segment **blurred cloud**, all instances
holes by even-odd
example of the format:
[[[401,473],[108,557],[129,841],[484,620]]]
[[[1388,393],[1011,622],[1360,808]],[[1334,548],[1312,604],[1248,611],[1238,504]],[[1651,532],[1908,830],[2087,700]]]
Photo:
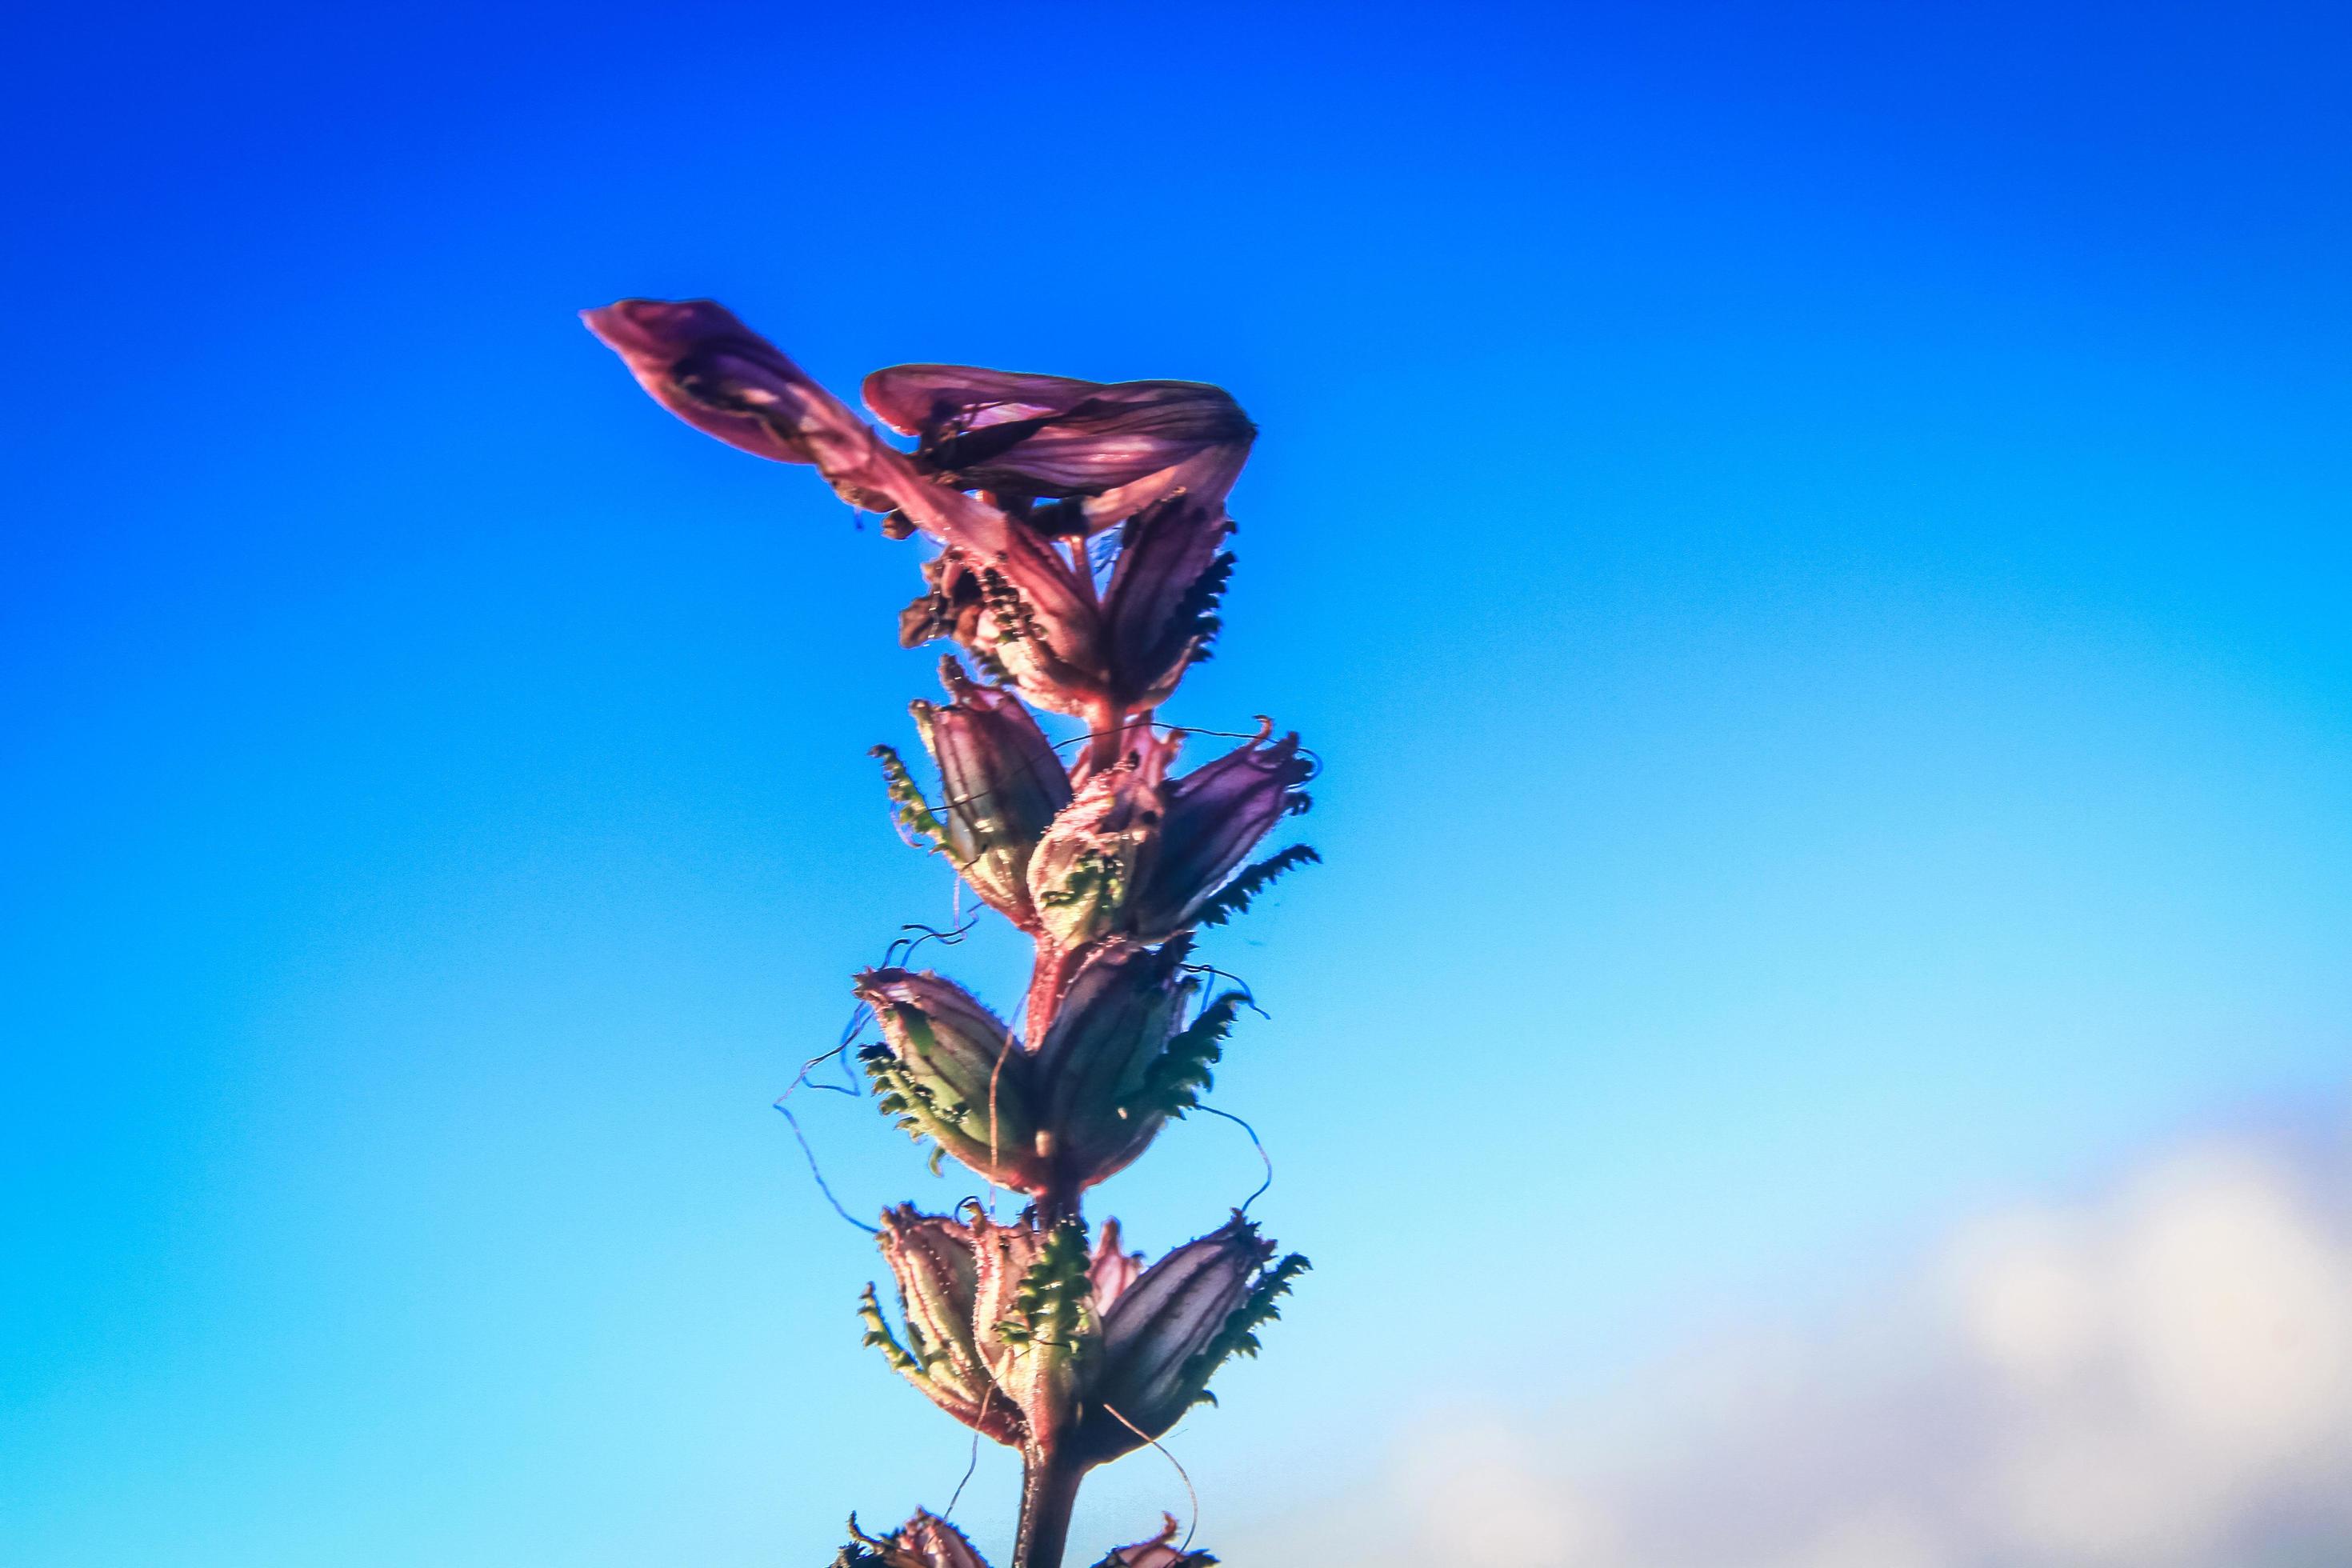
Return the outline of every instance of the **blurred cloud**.
[[[1810,1332],[1721,1340],[1638,1374],[1604,1397],[1562,1403],[1543,1421],[1494,1408],[1424,1417],[1401,1435],[1388,1474],[1224,1543],[1235,1561],[1342,1560],[1365,1568],[1458,1568],[1505,1562],[1543,1568],[2212,1568],[2352,1562],[2352,1217],[2345,1149],[2281,1131],[2200,1140],[2157,1152],[2090,1200],[1990,1213],[1948,1235],[1906,1279],[1880,1284]]]

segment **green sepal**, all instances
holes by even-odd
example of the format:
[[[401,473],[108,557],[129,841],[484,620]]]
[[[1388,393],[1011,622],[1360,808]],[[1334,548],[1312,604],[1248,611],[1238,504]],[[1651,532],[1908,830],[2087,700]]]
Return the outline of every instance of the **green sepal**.
[[[1213,1084],[1212,1066],[1222,1058],[1223,1047],[1241,1008],[1249,1000],[1244,993],[1231,990],[1212,1001],[1192,1023],[1175,1036],[1150,1066],[1139,1102],[1144,1111],[1175,1118],[1199,1103],[1199,1095]]]
[[[1041,1250],[1015,1287],[1013,1313],[994,1326],[998,1338],[1009,1344],[1078,1352],[1087,1347],[1093,1326],[1088,1257],[1082,1226],[1066,1221],[1050,1231]]]
[[[934,851],[945,848],[947,832],[896,750],[886,744],[877,744],[869,752],[881,765],[895,819],[908,835]]]
[[[1243,870],[1202,905],[1194,922],[1202,927],[1220,927],[1247,910],[1255,898],[1267,886],[1287,871],[1301,865],[1320,864],[1320,856],[1311,846],[1293,845]]]
[[[1255,1358],[1262,1347],[1255,1331],[1281,1316],[1276,1301],[1290,1292],[1296,1278],[1310,1269],[1311,1264],[1302,1254],[1290,1253],[1265,1271],[1248,1296],[1228,1317],[1223,1328],[1185,1366],[1183,1381],[1201,1385],[1192,1403],[1216,1404],[1204,1384],[1225,1362],[1237,1354]]]
[[[870,1283],[864,1287],[857,1313],[866,1329],[862,1343],[881,1349],[889,1366],[912,1382],[928,1382],[923,1358],[907,1350],[893,1332],[880,1308],[874,1286]],[[908,1334],[920,1344],[920,1331],[909,1325]]]

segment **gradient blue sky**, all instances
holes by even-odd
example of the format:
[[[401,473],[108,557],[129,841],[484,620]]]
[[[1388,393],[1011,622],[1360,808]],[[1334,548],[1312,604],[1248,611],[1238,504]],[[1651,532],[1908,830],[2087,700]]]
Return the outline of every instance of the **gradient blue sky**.
[[[2181,1126],[2337,1094],[2352,1061],[2351,101],[2340,6],[1676,5],[1634,7],[53,8],[0,68],[18,241],[1,260],[26,356],[7,384],[7,563],[0,584],[0,1557],[30,1568],[819,1563],[853,1507],[875,1521],[946,1500],[964,1441],[856,1343],[867,1242],[824,1207],[771,1100],[844,1021],[846,975],[950,901],[948,873],[894,839],[865,748],[905,733],[931,659],[893,643],[915,563],[801,473],[734,455],[655,411],[572,313],[625,294],[720,296],[836,386],[904,359],[1224,383],[1260,421],[1224,644],[1170,717],[1228,730],[1270,712],[1328,759],[1307,835],[1328,858],[1213,945],[1275,1015],[1242,1030],[1216,1102],[1254,1119],[1281,1167],[1257,1214],[1318,1263],[1286,1320],[1177,1443],[1213,1509],[1261,1506],[1436,1399],[1566,1399],[1688,1332],[1824,1298],[1979,1205],[2073,1187]],[[1257,1179],[1238,1131],[1198,1120],[1106,1194],[1152,1247],[1212,1226]],[[808,1131],[852,1205],[956,1196],[866,1106],[812,1104]],[[1104,1475],[1081,1530],[1093,1544],[1181,1494],[1149,1455]],[[1006,1466],[992,1457],[959,1512],[991,1544],[1009,1524]],[[1007,994],[1011,948],[982,942],[952,968]]]

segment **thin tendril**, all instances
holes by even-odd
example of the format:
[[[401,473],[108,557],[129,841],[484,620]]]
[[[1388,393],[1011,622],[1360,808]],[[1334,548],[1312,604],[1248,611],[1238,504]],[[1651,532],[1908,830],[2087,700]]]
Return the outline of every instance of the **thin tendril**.
[[[784,1116],[805,1157],[812,1175],[825,1199],[842,1218],[869,1235],[879,1235],[879,1227],[856,1218],[844,1207],[824,1179],[814,1152],[790,1107],[780,1098],[773,1107]]]
[[[1200,1509],[1197,1492],[1182,1465],[1168,1448],[1138,1427],[1115,1407],[1105,1402],[1101,1406],[1129,1430],[1160,1453],[1175,1469],[1187,1492],[1190,1502],[1191,1521],[1182,1541],[1178,1549],[1180,1554],[1189,1550],[1199,1522]]]
[[[1210,974],[1223,980],[1239,989],[1241,1002],[1262,1018],[1271,1022],[1271,1015],[1255,1000],[1252,987],[1240,977],[1212,964],[1191,963],[1181,966],[1186,973]],[[1200,1012],[1205,1012],[1211,999],[1203,993]]]
[[[898,938],[886,950],[882,967],[903,967],[925,942],[936,940],[946,945],[956,945],[964,941],[978,923],[980,914],[976,911],[972,916],[947,931],[941,931],[922,922],[905,922],[901,927],[902,931],[919,931],[920,936]]]
[[[1245,1215],[1253,1203],[1271,1187],[1274,1178],[1274,1165],[1268,1153],[1251,1124],[1237,1115],[1202,1104],[1192,1108],[1234,1122],[1243,1129],[1259,1155],[1265,1169],[1265,1175],[1260,1184],[1242,1204],[1238,1212]]]
[[[972,1427],[968,1465],[940,1517],[942,1522],[950,1521],[961,1494],[976,1471],[982,1433],[977,1425]],[[984,1419],[995,1389],[992,1384],[984,1388],[976,1419]]]
[[[847,1064],[847,1053],[857,1034],[875,1017],[871,1006],[862,1003],[853,1012],[836,1047],[805,1061],[793,1081],[774,1103],[774,1109],[783,1115],[803,1154],[812,1176],[823,1195],[841,1217],[870,1235],[878,1234],[878,1227],[857,1219],[845,1209],[826,1182],[813,1149],[788,1101],[803,1087],[856,1097],[862,1092]],[[809,1075],[822,1064],[835,1058],[842,1061],[846,1085],[815,1082]]]

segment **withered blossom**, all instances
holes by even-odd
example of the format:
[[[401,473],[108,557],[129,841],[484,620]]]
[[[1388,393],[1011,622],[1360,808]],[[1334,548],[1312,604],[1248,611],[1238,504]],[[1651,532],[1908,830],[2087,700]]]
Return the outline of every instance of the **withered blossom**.
[[[1158,1535],[1147,1541],[1113,1550],[1096,1568],[1211,1568],[1221,1561],[1207,1552],[1186,1552],[1175,1544],[1180,1526],[1172,1515],[1163,1515],[1163,1528]]]
[[[870,1285],[859,1308],[867,1343],[880,1349],[894,1369],[950,1416],[1001,1443],[1020,1446],[1028,1436],[1025,1413],[1001,1391],[982,1351],[975,1318],[980,1272],[980,1244],[972,1226],[945,1216],[923,1215],[907,1204],[885,1212],[877,1242],[898,1286],[905,1332],[904,1342],[888,1327]]]
[[[881,514],[887,538],[924,538],[923,592],[899,618],[903,644],[951,640],[970,662],[942,661],[948,700],[913,703],[914,726],[940,779],[936,805],[894,749],[877,748],[899,826],[949,859],[966,886],[1034,942],[1033,979],[1012,1023],[949,978],[894,964],[865,971],[855,984],[881,1037],[858,1052],[882,1109],[942,1161],[956,1160],[991,1190],[948,1215],[886,1209],[876,1239],[898,1289],[895,1324],[870,1285],[858,1307],[866,1339],[911,1385],[956,1420],[1022,1454],[1024,1481],[1012,1568],[1060,1568],[1078,1485],[1087,1471],[1169,1432],[1231,1357],[1248,1354],[1305,1259],[1281,1258],[1242,1215],[1147,1265],[1109,1219],[1090,1232],[1081,1209],[1087,1190],[1138,1159],[1168,1123],[1199,1103],[1245,993],[1202,1001],[1192,933],[1224,923],[1276,875],[1315,858],[1302,844],[1244,864],[1286,815],[1303,808],[1311,766],[1294,736],[1258,735],[1185,774],[1173,770],[1183,735],[1155,716],[1219,631],[1218,605],[1234,564],[1226,502],[1255,433],[1221,388],[1182,381],[1096,382],[943,364],[897,365],[866,378],[866,404],[914,447],[903,450],[715,301],[628,300],[583,314],[649,395],[688,425],[763,458],[812,466],[852,507]],[[987,1568],[958,1529],[921,1510],[889,1536],[853,1534],[835,1568]],[[1216,1559],[1178,1544],[1173,1521],[1155,1538],[1110,1551],[1098,1568],[1208,1568]],[[1079,721],[1066,763],[1032,709]]]
[[[849,1524],[853,1542],[837,1557],[834,1568],[989,1568],[959,1529],[928,1511],[919,1510],[905,1525],[887,1537],[870,1537],[858,1529],[854,1515]],[[1162,1568],[1155,1563],[1149,1568]]]

